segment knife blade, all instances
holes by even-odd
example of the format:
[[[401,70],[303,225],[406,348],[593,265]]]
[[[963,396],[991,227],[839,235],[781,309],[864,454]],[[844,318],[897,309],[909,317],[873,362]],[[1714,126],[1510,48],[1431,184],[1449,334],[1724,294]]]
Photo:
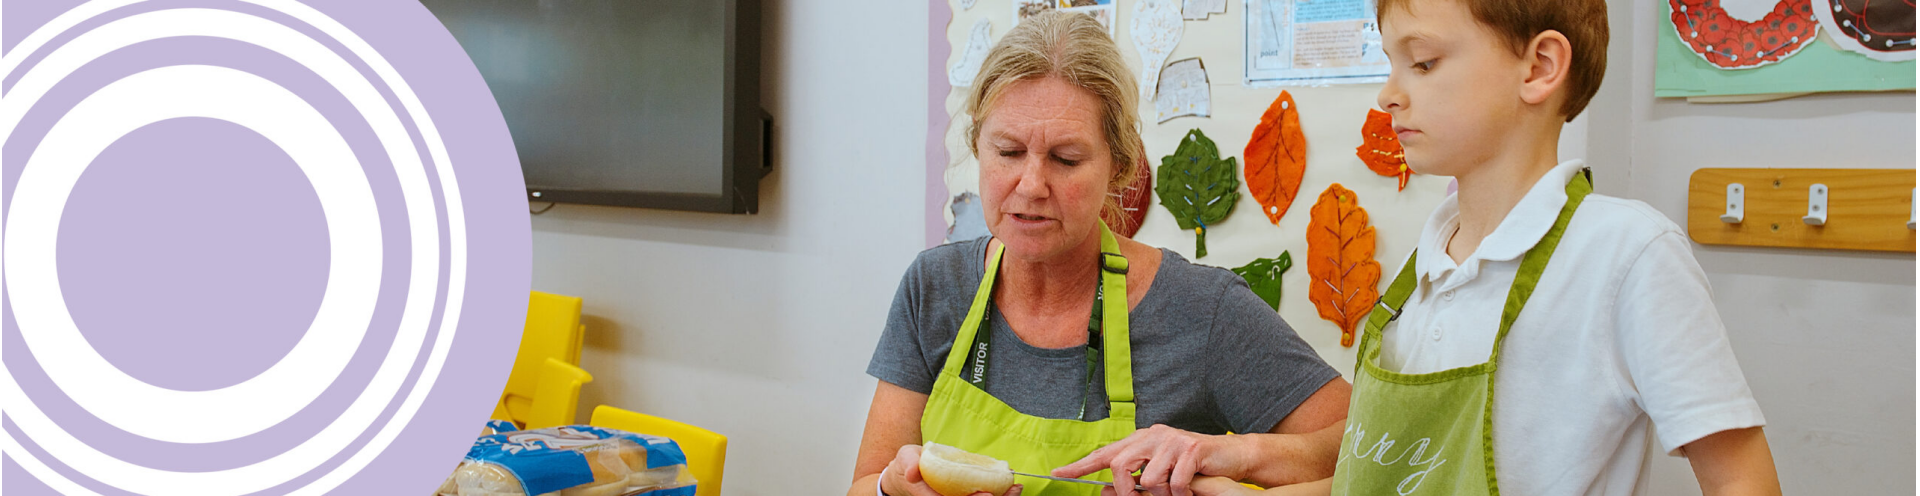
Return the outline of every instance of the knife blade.
[[[1013,472],[1014,475],[1064,482],[1098,485],[1112,487],[1114,483],[1081,479],[1057,477],[1052,476],[1031,474],[1017,472]],[[1144,487],[1136,485],[1135,491],[1145,491]]]

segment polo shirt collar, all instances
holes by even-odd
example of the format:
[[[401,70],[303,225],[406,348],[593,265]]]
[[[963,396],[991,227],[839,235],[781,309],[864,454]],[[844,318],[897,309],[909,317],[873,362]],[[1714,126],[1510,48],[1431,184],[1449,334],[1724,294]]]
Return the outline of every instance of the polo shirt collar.
[[[1508,261],[1517,259],[1538,243],[1557,220],[1561,209],[1568,200],[1564,187],[1574,175],[1586,167],[1583,161],[1576,159],[1560,163],[1538,180],[1493,231],[1459,267],[1477,266],[1476,261]],[[1446,253],[1446,244],[1458,228],[1459,205],[1457,193],[1448,196],[1430,216],[1421,235],[1415,269],[1422,278],[1432,282],[1445,276],[1457,266]]]

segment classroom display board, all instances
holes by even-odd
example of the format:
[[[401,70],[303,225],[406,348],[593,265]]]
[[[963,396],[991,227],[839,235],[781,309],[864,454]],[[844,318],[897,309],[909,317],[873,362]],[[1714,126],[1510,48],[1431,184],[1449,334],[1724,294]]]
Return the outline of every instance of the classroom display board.
[[[929,193],[947,227],[948,242],[987,235],[980,208],[978,163],[965,143],[970,120],[963,107],[973,78],[990,47],[1023,16],[1051,8],[1083,12],[1102,20],[1143,86],[1140,117],[1150,171],[1129,195],[1129,213],[1143,214],[1133,239],[1175,251],[1192,262],[1234,270],[1331,364],[1349,374],[1354,363],[1354,336],[1376,298],[1415,246],[1428,215],[1448,194],[1449,178],[1420,175],[1406,167],[1390,128],[1390,117],[1374,109],[1387,70],[1370,0],[934,0],[933,22],[946,36],[931,45],[933,98],[929,147]]]

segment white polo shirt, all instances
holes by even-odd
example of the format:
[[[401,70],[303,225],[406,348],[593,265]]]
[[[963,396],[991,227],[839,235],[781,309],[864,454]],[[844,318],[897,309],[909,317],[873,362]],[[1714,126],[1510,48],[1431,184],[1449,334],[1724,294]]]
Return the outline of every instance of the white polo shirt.
[[[1503,493],[1533,495],[1633,495],[1644,466],[1650,424],[1657,427],[1659,443],[1670,455],[1687,443],[1724,430],[1764,425],[1764,420],[1738,366],[1711,298],[1708,280],[1692,256],[1689,240],[1677,225],[1643,202],[1590,194],[1578,208],[1536,288],[1507,336],[1495,378],[1494,431],[1496,474]],[[1458,265],[1446,254],[1446,244],[1459,227],[1458,195],[1447,198],[1426,222],[1418,247],[1417,284],[1399,319],[1385,328],[1380,366],[1404,373],[1427,373],[1484,363],[1491,354],[1503,307],[1523,255],[1545,236],[1568,199],[1564,186],[1585,164],[1577,160],[1559,164],[1536,183],[1471,256]]]

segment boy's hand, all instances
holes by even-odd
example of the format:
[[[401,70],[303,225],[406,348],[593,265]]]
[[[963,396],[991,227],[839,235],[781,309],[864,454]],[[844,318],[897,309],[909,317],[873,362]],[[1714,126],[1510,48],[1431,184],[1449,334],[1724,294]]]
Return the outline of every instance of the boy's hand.
[[[1231,479],[1214,476],[1207,476],[1195,479],[1190,487],[1196,496],[1241,496],[1257,494],[1255,491]]]
[[[1241,445],[1233,436],[1211,436],[1181,430],[1163,425],[1156,425],[1135,432],[1122,440],[1096,450],[1080,460],[1052,471],[1052,476],[1076,478],[1105,469],[1111,469],[1115,488],[1127,488],[1137,484],[1157,496],[1189,496],[1193,494],[1192,481],[1200,474],[1238,478],[1245,474]],[[1136,469],[1140,472],[1137,478],[1132,474]],[[1127,495],[1133,491],[1120,491]]]

